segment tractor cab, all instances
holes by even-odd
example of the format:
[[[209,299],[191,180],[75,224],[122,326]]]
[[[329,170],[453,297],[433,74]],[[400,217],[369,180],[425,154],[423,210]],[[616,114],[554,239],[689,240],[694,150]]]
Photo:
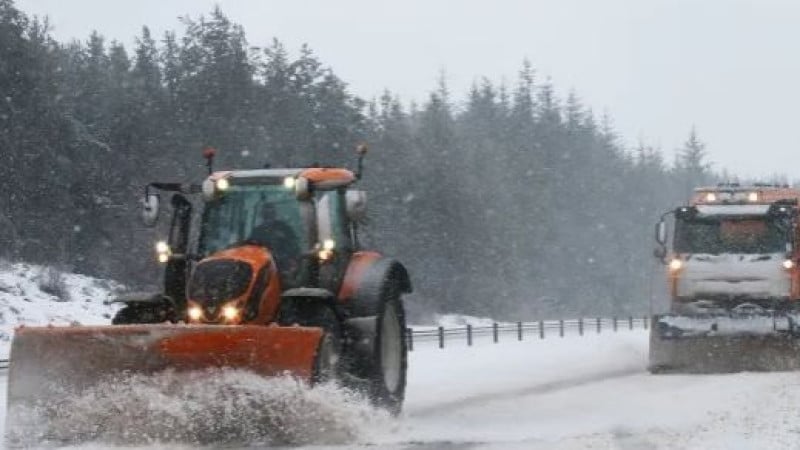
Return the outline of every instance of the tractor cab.
[[[173,191],[171,201],[173,212],[168,239],[156,243],[157,260],[165,265],[163,300],[174,306],[170,320],[209,323],[269,323],[277,318],[282,296],[304,289],[317,289],[332,297],[339,292],[352,256],[359,249],[358,224],[365,216],[366,197],[364,191],[351,189],[360,176],[363,153],[359,153],[359,174],[346,169],[318,167],[309,168],[212,171],[209,158],[209,176],[200,184],[186,185],[182,184],[152,183],[145,192],[144,217],[146,223],[156,223],[159,205],[158,192]],[[193,211],[199,204],[201,213],[194,217]]]
[[[356,225],[363,210],[364,194],[347,188],[357,179],[353,173],[346,169],[312,168],[308,169],[239,171],[212,173],[203,184],[202,191],[205,202],[200,222],[196,265],[192,268],[187,288],[187,317],[190,322],[236,323],[245,322],[267,323],[275,320],[280,308],[279,297],[288,291],[302,289],[320,289],[333,295],[339,289],[356,244]]]

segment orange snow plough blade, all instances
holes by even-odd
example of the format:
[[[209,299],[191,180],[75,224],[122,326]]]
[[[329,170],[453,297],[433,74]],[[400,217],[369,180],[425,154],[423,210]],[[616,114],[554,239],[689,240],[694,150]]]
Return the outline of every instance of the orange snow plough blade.
[[[302,379],[311,380],[323,331],[318,328],[269,326],[179,325],[127,325],[121,326],[78,327],[22,327],[17,329],[12,344],[8,381],[8,412],[19,406],[37,407],[60,401],[71,396],[80,395],[96,383],[135,374],[151,374],[165,370],[188,371],[221,368],[248,370],[266,376],[289,375]]]

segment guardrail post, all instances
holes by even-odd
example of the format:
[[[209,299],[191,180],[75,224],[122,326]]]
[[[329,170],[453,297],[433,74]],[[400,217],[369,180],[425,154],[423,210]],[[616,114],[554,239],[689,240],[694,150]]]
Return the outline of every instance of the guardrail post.
[[[634,326],[633,317],[631,316],[630,315],[628,319],[629,325],[629,329],[632,330],[633,330]]]
[[[473,341],[472,340],[472,326],[471,324],[467,324],[467,344],[468,346],[472,346]]]
[[[583,336],[583,324],[584,326],[583,320],[584,319],[580,318],[578,320],[578,325],[579,335],[582,336]]]
[[[408,351],[413,351],[414,349],[413,333],[413,329],[411,328],[406,328],[407,340],[407,345]]]
[[[523,339],[523,327],[522,322],[517,322],[517,336],[519,341],[522,341]]]
[[[601,332],[601,318],[597,317],[599,318],[596,318],[596,329],[598,334],[602,333]]]
[[[539,324],[539,335],[540,339],[544,339],[545,337],[544,321],[540,320],[538,326]]]
[[[614,315],[612,324],[613,328],[613,331],[616,332],[617,332],[618,328],[618,321],[616,315],[615,317]]]
[[[643,325],[645,330],[649,329],[648,328],[649,317],[648,316],[644,316],[643,321]]]
[[[494,343],[498,343],[499,341],[499,332],[498,325],[497,323],[493,323],[493,337]]]
[[[444,332],[444,328],[441,326],[438,327],[438,332],[439,348],[442,349],[444,348],[445,344]]]
[[[560,337],[564,338],[564,321],[565,320],[561,319],[559,321],[559,333]]]

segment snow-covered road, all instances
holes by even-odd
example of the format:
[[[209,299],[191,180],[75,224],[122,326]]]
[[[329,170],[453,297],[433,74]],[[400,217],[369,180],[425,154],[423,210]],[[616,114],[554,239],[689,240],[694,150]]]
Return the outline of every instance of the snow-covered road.
[[[800,377],[797,373],[743,374],[693,376],[675,375],[652,376],[645,372],[647,337],[643,331],[502,343],[479,342],[473,347],[457,346],[443,350],[422,344],[411,354],[408,397],[404,415],[398,420],[378,420],[361,430],[358,442],[344,448],[366,445],[395,449],[569,449],[598,448],[638,449],[725,449],[800,448]]]
[[[375,441],[386,444],[393,442],[451,443],[452,448],[522,449],[603,448],[637,449],[664,448],[673,449],[800,448],[800,376],[795,373],[754,373],[692,376],[686,375],[651,375],[646,372],[647,335],[645,331],[526,342],[512,342],[446,350],[424,349],[414,355],[406,414],[395,432]]]

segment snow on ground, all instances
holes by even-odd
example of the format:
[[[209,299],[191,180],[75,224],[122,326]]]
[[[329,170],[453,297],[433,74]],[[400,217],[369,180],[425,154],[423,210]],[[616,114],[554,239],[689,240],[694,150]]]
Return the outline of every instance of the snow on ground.
[[[383,435],[376,443],[404,449],[403,443],[419,442],[451,448],[520,449],[574,449],[597,448],[622,449],[726,449],[799,448],[800,428],[800,380],[795,373],[752,373],[709,375],[651,375],[646,372],[647,331],[622,332],[615,333],[493,344],[487,340],[472,348],[464,346],[440,350],[433,345],[418,348],[412,355],[408,400],[404,416],[393,432]]]
[[[408,395],[404,414],[396,420],[366,422],[349,444],[310,448],[463,449],[726,449],[798,448],[800,433],[800,380],[795,373],[751,373],[716,375],[649,375],[646,371],[647,332],[639,330],[597,335],[558,337],[520,341],[507,340],[494,345],[490,340],[477,341],[475,346],[457,345],[441,350],[433,344],[420,344],[410,355]],[[80,448],[105,448],[105,444],[92,444]],[[145,448],[168,448],[156,445]]]
[[[122,287],[116,283],[81,275],[61,273],[45,267],[21,263],[10,263],[0,260],[0,359],[7,359],[9,352],[9,347],[14,328],[19,325],[41,325],[98,324],[109,323],[112,315],[118,307],[104,305],[103,302],[113,296]]]

